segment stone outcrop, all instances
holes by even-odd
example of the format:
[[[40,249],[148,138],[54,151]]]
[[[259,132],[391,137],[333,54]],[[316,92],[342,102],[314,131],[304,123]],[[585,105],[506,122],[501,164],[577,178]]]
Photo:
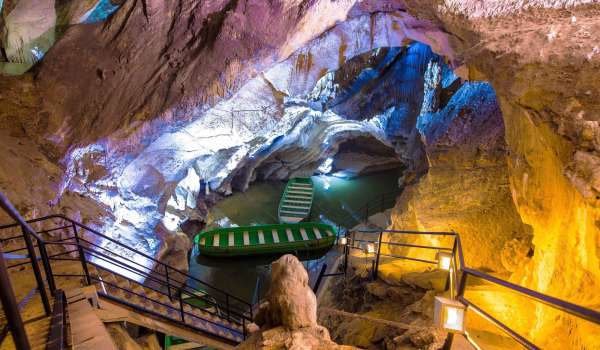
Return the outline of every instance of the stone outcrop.
[[[354,347],[338,345],[330,340],[329,331],[325,328],[317,324],[317,302],[316,297],[308,283],[308,274],[304,267],[294,255],[284,255],[272,264],[271,283],[264,302],[261,306],[256,317],[256,324],[249,327],[253,332],[249,339],[239,345],[236,349],[260,349],[267,350],[290,349],[294,350],[307,349],[321,350],[330,349],[354,349]]]
[[[417,123],[424,145],[428,170],[426,174],[415,183],[407,186],[399,198],[392,214],[392,229],[413,229],[427,231],[454,231],[460,233],[467,260],[470,266],[500,272],[514,269],[514,264],[506,267],[498,255],[516,241],[528,244],[526,255],[531,248],[531,230],[522,223],[512,201],[508,174],[502,117],[493,89],[486,83],[466,83],[453,95],[445,106],[435,105],[434,111],[421,114]],[[451,246],[451,241],[432,236],[416,239],[423,243]],[[417,269],[423,269],[423,264],[406,263]],[[424,258],[428,252],[416,251],[419,257]],[[435,251],[428,258],[434,259]]]
[[[433,299],[437,292],[431,286],[444,288],[446,275],[442,273],[412,273],[409,278],[391,284],[381,280],[372,281],[366,277],[361,277],[362,273],[351,267],[346,279],[333,280],[333,287],[326,290],[320,300],[318,320],[330,329],[332,338],[339,343],[351,345],[366,349],[392,349],[396,350],[425,349],[439,349],[443,345],[446,335],[444,331],[432,326],[433,308]]]
[[[456,229],[463,232],[490,231],[497,259],[481,254],[471,264],[511,273],[512,281],[593,308],[600,304],[598,289],[600,274],[597,167],[599,155],[597,116],[600,110],[596,94],[600,62],[598,4],[583,0],[490,1],[418,0],[392,1],[277,1],[248,4],[235,1],[152,1],[130,0],[105,23],[70,27],[34,70],[18,80],[0,79],[2,129],[12,136],[2,137],[2,155],[16,171],[2,170],[2,189],[11,192],[20,208],[41,208],[44,213],[62,209],[70,196],[78,206],[82,196],[67,194],[71,190],[89,197],[100,196],[116,220],[135,231],[150,232],[163,215],[157,208],[169,199],[127,197],[118,186],[120,176],[160,163],[166,166],[154,183],[168,187],[185,177],[191,160],[205,156],[198,150],[204,128],[191,129],[192,136],[174,133],[197,120],[221,122],[229,117],[210,108],[241,91],[248,82],[262,86],[245,97],[267,96],[266,100],[284,101],[282,96],[308,92],[326,72],[341,67],[347,59],[380,46],[402,46],[407,39],[423,41],[443,56],[464,80],[488,80],[496,92],[504,124],[505,152],[493,159],[493,149],[478,147],[488,142],[480,139],[467,143],[476,152],[448,149],[459,144],[450,139],[441,144],[435,133],[422,143],[403,145],[415,155],[422,150],[422,167],[406,178],[421,181],[407,191],[394,215],[397,226],[410,224],[424,229]],[[549,326],[573,330],[567,338],[575,346],[589,340],[590,331],[564,320],[555,321],[553,315],[539,306],[535,315],[541,320],[524,332],[533,338],[544,340]],[[75,181],[71,171],[90,148],[112,173],[91,184]],[[228,137],[210,128],[210,144],[226,143],[223,159],[240,159],[230,146]],[[79,177],[96,179],[105,173],[95,163],[92,169],[80,169]],[[265,124],[264,113],[247,113],[241,118],[244,123]],[[426,95],[444,105],[445,93],[431,88]],[[18,142],[27,143],[29,157],[14,157]],[[415,198],[431,198],[439,194],[443,201],[420,206]],[[142,242],[146,237],[128,232],[125,238]],[[5,1],[3,11],[16,9],[17,1]],[[465,114],[450,118],[453,122],[477,114],[466,110]],[[447,206],[457,192],[461,194],[456,208]],[[472,249],[487,243],[473,235]],[[136,194],[157,194],[135,185]],[[422,112],[429,113],[435,110],[427,104]],[[264,103],[256,103],[252,109],[262,110]],[[234,130],[248,132],[242,123]],[[155,253],[157,244],[146,243]],[[180,151],[168,152],[176,144]],[[170,137],[182,142],[170,144]],[[440,135],[455,136],[444,130]]]

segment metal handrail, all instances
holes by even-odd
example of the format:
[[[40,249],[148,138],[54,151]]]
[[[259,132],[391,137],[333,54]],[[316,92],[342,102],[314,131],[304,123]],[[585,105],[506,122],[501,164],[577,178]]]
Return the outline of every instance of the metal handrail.
[[[208,288],[225,296],[247,306],[251,308],[252,304],[221,289],[186,273],[170,265],[164,263],[144,253],[138,251],[118,241],[95,230],[88,226],[73,220],[63,215],[58,214],[54,214],[25,221],[27,223],[35,223],[53,219],[59,219],[64,220],[78,227],[96,235],[133,253],[151,261],[157,265],[169,270]],[[15,227],[19,227],[20,223],[14,223],[12,224],[0,225],[0,230]],[[167,276],[157,268],[154,272],[162,276]],[[70,226],[63,226],[55,229],[66,229]],[[119,255],[122,258],[138,264],[130,259]],[[100,246],[88,241],[86,242],[100,248]],[[41,232],[48,232],[56,230],[51,228],[50,230],[40,231]],[[40,240],[45,243],[51,243],[46,241],[45,241],[40,236]],[[69,237],[72,239],[76,237]]]
[[[85,248],[87,253],[97,258],[112,264],[139,276],[147,278],[154,282],[158,283],[164,287],[180,289],[187,294],[194,295],[195,290],[185,285],[177,287],[168,285],[166,282],[155,278],[149,274],[127,265],[117,259],[111,257],[88,248]],[[173,299],[173,296],[170,292],[166,293],[147,285],[143,285],[143,287],[147,288]],[[208,303],[208,304],[216,307],[220,307],[220,305],[211,301],[211,300],[202,296],[195,296],[198,298]],[[117,272],[111,271],[111,273],[135,283],[139,284],[139,283]],[[86,262],[103,270],[110,271],[105,267],[90,261]],[[250,319],[242,313],[234,312],[233,315],[242,318]],[[218,316],[218,314],[204,309],[205,312]]]
[[[38,282],[38,289],[44,305],[49,304],[44,282],[37,263],[36,248],[39,252],[45,273],[45,279],[52,294],[56,291],[54,277],[67,276],[52,273],[51,260],[65,260],[57,257],[77,252],[80,259],[68,258],[66,260],[80,260],[87,283],[91,284],[92,277],[87,268],[88,264],[94,265],[99,269],[107,269],[89,261],[88,257],[99,258],[112,264],[135,274],[168,290],[167,294],[148,286],[144,286],[171,298],[173,289],[178,291],[179,300],[181,311],[182,325],[191,326],[185,322],[185,314],[200,319],[245,337],[245,325],[247,320],[251,321],[253,313],[252,304],[245,301],[222,290],[158,260],[148,255],[135,250],[87,226],[62,215],[51,215],[25,221],[4,195],[0,192],[0,206],[17,222],[0,226],[0,230],[21,227],[22,236],[9,237],[1,242],[19,238],[25,241],[27,251]],[[226,317],[197,306],[183,300],[183,295],[192,295],[217,308],[224,308],[206,291],[197,290],[187,285],[188,280],[195,282],[214,292],[219,293],[224,297],[226,306]],[[154,266],[152,269],[140,264],[127,257],[120,254],[115,254],[106,248],[86,239],[83,234],[78,233],[78,228],[95,236],[123,248],[152,262]],[[36,232],[29,224],[53,219],[61,219],[70,224]],[[184,311],[183,304],[200,309],[208,315],[213,315],[225,321],[221,324]],[[66,229],[72,230],[73,236],[58,240],[45,240],[40,234]],[[77,250],[70,250],[49,256],[46,245],[77,246]],[[17,313],[12,324],[22,325],[13,330],[13,335],[18,336],[25,333],[21,322],[17,322],[21,316]],[[242,332],[235,328],[229,329],[228,325],[236,324],[242,327]],[[29,347],[25,335],[23,345],[24,349]],[[138,265],[148,271],[141,271],[133,266]],[[101,253],[106,250],[111,256]],[[31,241],[32,236],[35,240],[36,245]],[[65,242],[73,239],[75,242]],[[136,292],[127,290],[130,294]],[[241,308],[235,304],[242,304]],[[159,271],[161,266],[164,272]],[[126,303],[123,299],[118,301]],[[121,277],[129,279],[117,273]],[[51,312],[47,307],[47,313]],[[173,286],[172,282],[178,283]]]
[[[460,302],[472,308],[486,319],[504,331],[516,341],[525,347],[531,350],[537,350],[540,348],[502,322],[494,317],[466,298],[464,294],[466,290],[467,280],[468,276],[473,276],[511,290],[523,296],[579,318],[600,325],[600,312],[554,297],[533,290],[507,281],[486,273],[467,267],[464,260],[464,256],[461,239],[459,234],[454,232],[432,232],[397,230],[359,230],[355,232],[368,233],[374,233],[379,234],[379,240],[360,240],[352,239],[352,241],[362,241],[372,243],[390,244],[389,240],[386,242],[382,240],[382,233],[395,233],[415,235],[421,235],[454,236],[454,243],[452,249],[441,247],[405,244],[400,243],[396,245],[425,249],[451,250],[453,254],[454,268],[449,271],[453,276],[454,280],[458,281],[456,297]],[[395,258],[412,260],[435,264],[438,262],[425,260],[404,256],[391,256]],[[380,255],[385,256],[378,251],[377,256],[377,261]]]
[[[150,260],[158,265],[171,270],[183,276],[187,279],[190,279],[200,284],[229,297],[237,301],[250,307],[250,303],[208,283],[186,273],[172,266],[158,260],[144,253],[142,253],[130,247],[87,226],[62,215],[51,215],[47,218],[59,218],[68,221],[77,226],[97,235],[134,253]],[[160,274],[159,270],[155,271]]]
[[[346,212],[341,215],[344,221],[349,221],[349,220],[361,222],[368,220],[369,212],[373,213],[382,212],[387,203],[394,202],[399,193],[403,192],[401,189],[393,191],[382,193],[377,195],[356,209],[352,209],[352,213]],[[318,208],[321,213],[327,213],[327,211],[323,210],[317,203],[313,203],[313,207]],[[369,208],[373,209],[371,212]],[[340,223],[338,226],[342,227]],[[353,215],[354,212],[357,215]],[[359,219],[356,218],[358,215]],[[348,229],[350,227],[345,227]]]
[[[48,338],[46,344],[46,350],[62,350],[66,348],[67,338],[67,330],[65,313],[66,305],[66,296],[62,290],[58,289],[55,294],[55,300],[51,319],[49,327]]]

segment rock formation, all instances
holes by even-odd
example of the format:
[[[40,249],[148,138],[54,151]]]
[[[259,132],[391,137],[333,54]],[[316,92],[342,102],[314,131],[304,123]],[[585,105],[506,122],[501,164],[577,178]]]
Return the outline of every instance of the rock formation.
[[[249,326],[254,332],[249,338],[235,349],[259,349],[268,350],[291,349],[295,350],[306,349],[322,350],[329,349],[355,349],[354,347],[338,345],[330,340],[329,331],[325,328],[317,324],[317,302],[316,297],[308,283],[308,274],[300,261],[294,255],[284,255],[272,264],[271,283],[264,302],[261,306],[256,317],[256,325]]]
[[[70,26],[31,71],[19,77],[0,78],[0,159],[0,186],[26,215],[35,216],[57,211],[82,212],[81,217],[101,221],[105,230],[149,253],[169,254],[155,229],[164,217],[175,220],[167,204],[190,169],[214,172],[216,180],[245,185],[254,179],[253,171],[241,171],[235,181],[228,177],[248,154],[246,146],[257,129],[278,123],[284,109],[284,97],[296,97],[317,91],[334,92],[330,76],[352,58],[381,47],[402,47],[414,40],[429,45],[463,80],[488,82],[495,92],[503,126],[497,111],[486,117],[462,104],[459,98],[488,98],[444,83],[444,72],[432,63],[426,78],[445,87],[440,90],[430,83],[422,85],[427,104],[418,104],[421,130],[409,128],[408,143],[393,145],[410,156],[415,166],[405,178],[410,184],[391,217],[395,228],[454,229],[464,234],[469,264],[510,275],[513,282],[590,307],[600,306],[599,202],[598,167],[600,156],[597,88],[600,63],[599,4],[587,0],[477,1],[473,0],[305,1],[278,0],[269,2],[128,0],[103,23]],[[60,15],[48,1],[2,1],[3,66],[16,48],[13,37],[28,49],[37,37],[50,38]],[[584,325],[559,317],[539,305],[523,333],[545,342],[550,331],[564,330],[565,348],[589,342],[591,332]],[[337,111],[356,110],[363,114],[366,106],[346,95],[355,80],[351,78],[325,106]],[[415,105],[407,104],[386,112],[394,122]],[[327,94],[321,94],[301,107],[306,115]],[[22,26],[38,11],[46,11],[34,28]],[[275,162],[260,169],[264,175],[279,165]],[[76,9],[92,2],[72,1]],[[349,125],[365,124],[361,118],[353,118]],[[462,108],[447,107],[450,98]]]

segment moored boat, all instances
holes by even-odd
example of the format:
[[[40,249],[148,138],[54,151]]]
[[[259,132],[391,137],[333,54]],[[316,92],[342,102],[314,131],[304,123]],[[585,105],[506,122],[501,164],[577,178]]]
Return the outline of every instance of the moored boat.
[[[298,253],[328,248],[332,246],[336,238],[336,230],[328,224],[307,222],[294,224],[276,224],[215,229],[197,234],[194,239],[197,250],[201,255],[217,257],[227,257],[272,254]]]
[[[291,178],[288,182],[285,188],[280,201],[278,211],[279,223],[297,223],[309,217],[312,205],[314,194],[314,188],[312,180],[309,178]]]

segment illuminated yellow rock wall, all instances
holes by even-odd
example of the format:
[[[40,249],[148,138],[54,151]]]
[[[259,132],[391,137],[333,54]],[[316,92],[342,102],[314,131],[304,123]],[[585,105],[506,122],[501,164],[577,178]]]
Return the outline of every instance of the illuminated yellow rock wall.
[[[598,223],[600,131],[598,124],[600,105],[597,97],[600,65],[598,6],[573,3],[566,9],[549,9],[563,7],[563,3],[557,2],[546,8],[541,2],[525,11],[510,9],[519,6],[515,1],[508,6],[494,6],[495,2],[456,2],[455,8],[429,7],[422,2],[410,1],[410,11],[430,18],[433,11],[452,37],[451,42],[458,55],[470,68],[465,78],[490,81],[498,95],[505,127],[507,170],[511,196],[518,217],[533,230],[531,259],[517,259],[508,265],[512,265],[510,279],[516,283],[600,311],[600,232]],[[522,326],[519,331],[544,349],[600,349],[597,337],[600,330],[583,321],[552,311],[546,307],[507,297],[497,297],[488,299],[491,305],[516,305],[511,314],[507,308],[497,307],[507,319]],[[489,250],[465,243],[465,249],[475,251],[467,254],[467,263],[471,265]],[[496,218],[501,226],[514,218],[487,211],[481,206],[481,217]],[[431,217],[436,208],[421,206],[413,217],[418,217],[428,209]],[[422,199],[418,196],[410,199],[408,207],[414,210]],[[523,246],[508,244],[513,251],[523,253]],[[436,175],[431,171],[422,181]],[[456,210],[457,218],[463,210]],[[472,186],[473,193],[480,191]]]

